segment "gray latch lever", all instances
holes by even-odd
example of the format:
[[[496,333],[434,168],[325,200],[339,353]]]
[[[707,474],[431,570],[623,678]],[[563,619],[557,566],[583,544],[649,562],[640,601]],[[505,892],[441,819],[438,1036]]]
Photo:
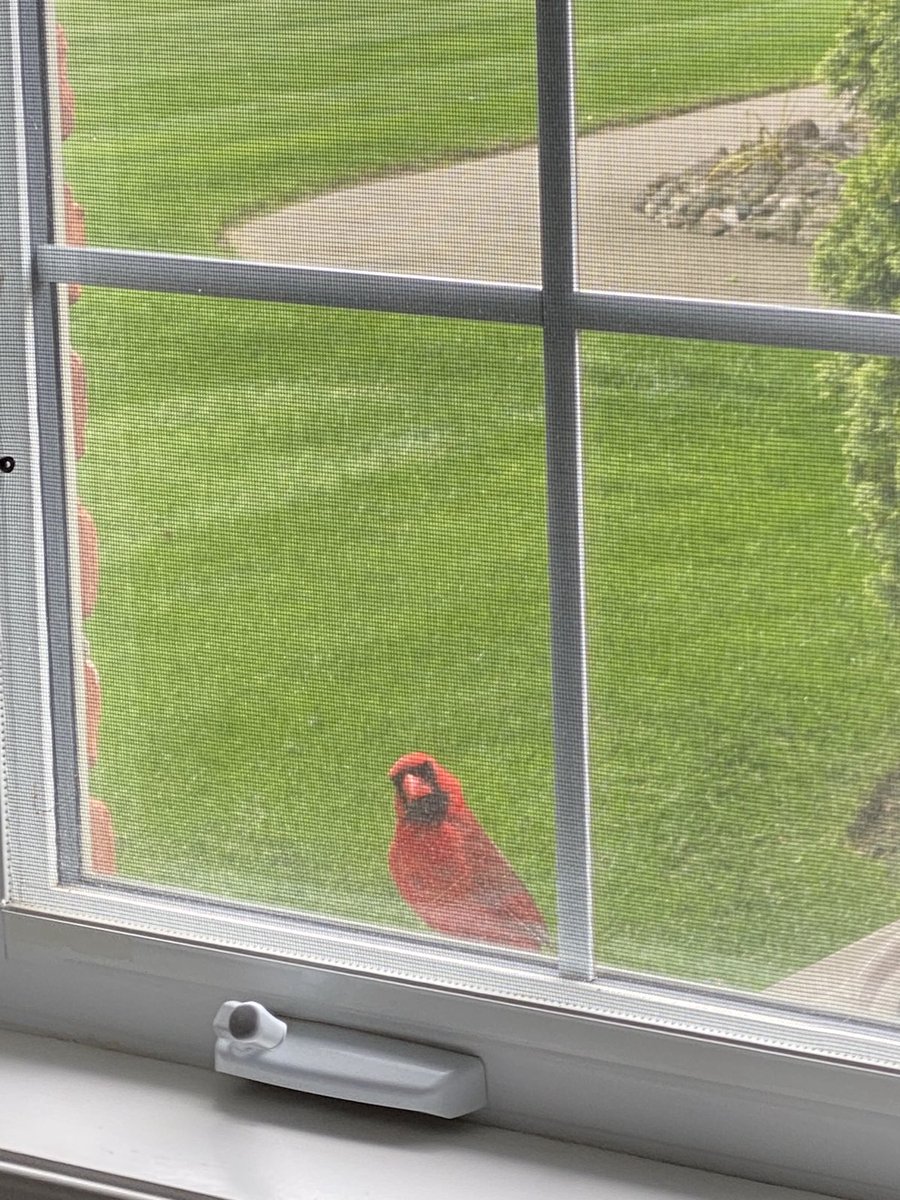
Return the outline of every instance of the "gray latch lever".
[[[418,1111],[449,1118],[465,1115],[483,1107],[487,1102],[484,1069],[481,1060],[474,1056],[402,1040],[315,1022],[279,1019],[257,1002],[228,1001],[221,1006],[215,1018],[215,1070],[286,1088],[384,1106]]]

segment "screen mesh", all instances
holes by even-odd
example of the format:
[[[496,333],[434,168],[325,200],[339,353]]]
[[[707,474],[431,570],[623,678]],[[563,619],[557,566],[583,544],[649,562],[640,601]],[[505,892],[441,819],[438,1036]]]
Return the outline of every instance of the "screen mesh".
[[[869,933],[888,954],[894,933],[897,782],[892,730],[896,701],[896,367],[884,360],[591,333],[580,337],[580,375],[570,294],[542,296],[544,332],[472,321],[215,300],[86,288],[74,279],[63,286],[63,379],[75,601],[85,625],[75,687],[83,777],[84,869],[98,876],[530,951],[553,951],[555,934],[590,942],[601,966],[745,990],[864,1011],[857,941]],[[896,189],[878,29],[835,0],[784,7],[703,1],[574,5],[574,129],[567,125],[565,5],[538,7],[514,0],[483,7],[384,0],[371,4],[182,7],[173,0],[141,11],[69,0],[58,6],[56,241],[505,284],[510,305],[559,265],[546,248],[574,258],[580,289],[804,306],[895,307]],[[577,842],[553,834],[579,765],[559,721],[585,677],[591,704],[582,732],[590,743],[594,913],[574,911]],[[568,174],[551,207],[547,149],[573,137],[577,239],[561,239]],[[563,618],[559,574],[577,597]]]

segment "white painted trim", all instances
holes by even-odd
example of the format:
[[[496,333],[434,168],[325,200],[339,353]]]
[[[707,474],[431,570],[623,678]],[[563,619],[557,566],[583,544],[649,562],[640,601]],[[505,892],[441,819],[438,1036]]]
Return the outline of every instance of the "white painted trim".
[[[470,1004],[505,1005],[518,1012],[529,1006],[536,1014],[645,1029],[655,1035],[670,1033],[765,1054],[777,1053],[840,1065],[849,1064],[900,1075],[900,1039],[896,1025],[818,1012],[768,996],[726,990],[650,976],[608,971],[588,984],[557,977],[552,960],[469,947],[466,943],[394,935],[390,932],[357,925],[319,922],[296,914],[278,930],[281,942],[265,941],[272,931],[262,915],[249,905],[244,915],[243,948],[233,948],[235,933],[228,921],[223,922],[222,944],[204,941],[205,923],[195,939],[178,938],[174,921],[160,927],[155,909],[134,896],[131,917],[125,929],[102,923],[101,917],[112,910],[105,890],[88,887],[57,890],[64,895],[87,894],[84,908],[94,920],[20,911],[8,904],[0,916],[7,961],[65,971],[78,965],[224,989],[225,999],[259,990],[290,997],[302,991],[307,980],[340,979],[342,989],[401,986],[418,994],[423,1007],[436,994],[465,998]],[[189,900],[181,903],[186,918],[197,911]],[[260,928],[258,947],[251,941],[258,921]]]
[[[38,1038],[0,1032],[0,1079],[16,1099],[0,1123],[0,1195],[14,1195],[17,1181],[26,1197],[53,1197],[64,1184],[73,1192],[116,1200],[137,1200],[141,1195],[180,1192],[226,1200],[364,1200],[457,1200],[466,1194],[480,1200],[704,1200],[815,1200],[812,1195],[639,1159],[464,1122],[450,1122],[256,1087],[209,1072]]]
[[[0,5],[0,112],[8,117],[0,123],[0,402],[3,407],[4,452],[16,457],[16,472],[4,477],[0,495],[0,680],[4,693],[4,740],[0,750],[0,897],[6,897],[18,878],[43,888],[56,877],[55,826],[53,811],[53,762],[42,519],[31,241],[26,186],[25,153],[26,136],[21,62],[12,49],[19,37],[17,0],[8,0]]]
[[[479,1120],[502,1128],[530,1132],[858,1200],[896,1200],[900,1175],[900,1078],[895,1074],[656,1030],[633,1023],[488,998],[328,967],[298,964],[4,913],[5,958],[0,961],[0,1024],[208,1068],[213,1058],[212,1020],[222,1001],[234,997],[256,999],[281,1016],[329,1022],[476,1054],[485,1064],[489,1102]]]

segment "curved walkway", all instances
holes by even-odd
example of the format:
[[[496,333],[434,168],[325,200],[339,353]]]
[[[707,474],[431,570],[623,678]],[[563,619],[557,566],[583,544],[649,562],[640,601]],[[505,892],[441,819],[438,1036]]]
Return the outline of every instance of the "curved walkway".
[[[578,140],[580,285],[587,289],[681,294],[758,301],[822,304],[807,282],[808,248],[754,241],[748,238],[711,238],[695,232],[666,229],[633,211],[632,204],[644,185],[665,170],[680,170],[722,146],[733,147],[758,132],[761,122],[771,129],[796,118],[810,116],[827,129],[847,114],[843,104],[828,97],[822,88],[813,86],[603,131]],[[539,279],[537,152],[533,146],[419,172],[376,179],[289,205],[279,211],[251,219],[225,232],[225,242],[242,256],[251,259],[459,278],[535,282]]]

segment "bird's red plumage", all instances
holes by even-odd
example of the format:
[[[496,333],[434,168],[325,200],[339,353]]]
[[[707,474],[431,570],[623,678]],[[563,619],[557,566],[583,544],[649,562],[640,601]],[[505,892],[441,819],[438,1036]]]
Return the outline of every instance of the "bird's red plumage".
[[[415,752],[396,761],[389,774],[396,787],[395,804],[397,823],[389,854],[389,870],[402,897],[430,928],[461,938],[489,941],[520,949],[539,951],[548,945],[550,938],[544,918],[522,881],[466,804],[458,779],[429,756]],[[446,810],[441,818],[422,823],[407,818],[402,794],[403,780],[415,773],[429,763],[435,780],[434,791],[447,797]]]

